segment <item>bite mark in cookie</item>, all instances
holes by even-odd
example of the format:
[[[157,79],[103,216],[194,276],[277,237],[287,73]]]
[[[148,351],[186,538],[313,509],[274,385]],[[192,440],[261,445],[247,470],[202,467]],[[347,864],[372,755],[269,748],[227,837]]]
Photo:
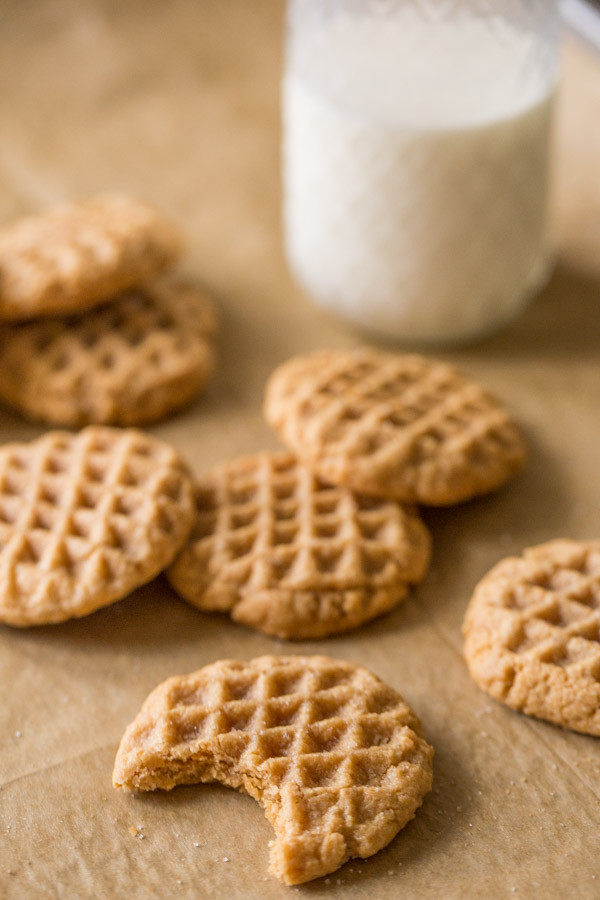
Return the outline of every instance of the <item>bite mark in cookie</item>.
[[[248,793],[261,804],[276,833],[271,851],[271,872],[287,884],[299,884],[330,873],[352,857],[368,857],[384,847],[411,820],[432,784],[432,749],[422,736],[419,720],[398,694],[363,667],[322,656],[263,657],[246,662],[223,659],[188,676],[171,678],[153,691],[124,735],[115,761],[113,784],[132,791],[169,790],[180,784],[217,781]]]

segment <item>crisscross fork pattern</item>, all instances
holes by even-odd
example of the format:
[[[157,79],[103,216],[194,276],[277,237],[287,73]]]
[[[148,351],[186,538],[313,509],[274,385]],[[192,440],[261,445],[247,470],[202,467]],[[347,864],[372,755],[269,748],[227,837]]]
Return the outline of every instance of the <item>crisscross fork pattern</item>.
[[[417,356],[398,357],[364,349],[351,353],[322,353],[289,361],[274,373],[266,389],[265,415],[293,451],[315,466],[321,476],[335,484],[347,484],[358,491],[426,503],[451,503],[498,486],[521,467],[524,454],[521,438],[505,411],[478,386],[462,377],[451,366]]]
[[[185,403],[199,391],[212,371],[214,363],[213,340],[215,317],[208,299],[198,289],[182,284],[171,283],[132,291],[105,305],[83,314],[49,318],[4,327],[0,335],[0,398],[32,417],[61,424],[105,423],[128,425],[155,420]]]
[[[418,515],[394,502],[358,496],[346,489],[327,485],[288,453],[273,454],[265,453],[235,460],[213,469],[201,480],[197,492],[197,517],[188,543],[168,574],[177,591],[204,610],[227,610],[251,624],[256,598],[269,591],[271,606],[286,605],[290,618],[287,625],[279,620],[279,633],[301,636],[309,626],[333,630],[358,624],[397,602],[405,595],[407,585],[422,579],[429,559],[429,536]],[[347,593],[357,594],[348,607]]]
[[[496,696],[513,706],[578,730],[600,735],[600,541],[582,542],[557,540],[526,551],[522,558],[508,559],[497,565],[477,588],[466,616],[465,629],[467,635],[466,652],[475,679]]]
[[[2,584],[0,595],[0,619],[11,624],[25,625],[59,621],[74,615],[83,615],[122,596],[157,573],[172,557],[188,533],[193,513],[191,480],[174,449],[139,432],[91,427],[76,435],[52,431],[30,444],[13,444],[0,448],[0,568]]]
[[[368,855],[385,844],[411,817],[431,783],[431,750],[421,736],[418,721],[397,693],[364,669],[324,657],[264,657],[250,662],[222,661],[184,678],[172,679],[157,688],[123,738],[115,766],[115,783],[134,789],[168,788],[191,781],[219,780],[236,787],[242,787],[261,802],[276,831],[277,841],[271,856],[276,874],[293,884],[332,870],[352,855]],[[375,833],[385,808],[389,819],[379,836]],[[332,836],[337,836],[335,858],[328,857]]]

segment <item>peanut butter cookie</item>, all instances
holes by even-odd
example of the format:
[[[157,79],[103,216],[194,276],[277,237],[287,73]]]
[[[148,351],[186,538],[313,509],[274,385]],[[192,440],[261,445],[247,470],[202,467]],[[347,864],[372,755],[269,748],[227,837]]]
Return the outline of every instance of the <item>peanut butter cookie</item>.
[[[399,695],[363,667],[322,656],[263,657],[246,662],[224,659],[185,677],[171,678],[152,691],[139,714],[125,732],[114,764],[113,785],[133,791],[169,790],[180,784],[217,781],[246,792],[260,803],[276,833],[271,852],[271,872],[287,884],[299,884],[332,872],[352,857],[368,857],[383,848],[411,820],[432,784],[432,749],[423,738],[419,721]]]
[[[91,426],[77,434],[50,432],[28,444],[11,444],[0,447],[0,622],[19,627],[60,622],[69,618],[83,616],[126,596],[129,592],[155,577],[173,558],[188,535],[194,512],[191,480],[182,461],[171,447],[136,430],[120,430]]]
[[[4,325],[0,330],[0,399],[32,419],[76,427],[89,424],[137,425],[156,421],[186,404],[202,389],[214,366],[213,344],[215,321],[212,305],[204,293],[188,285],[172,283],[133,289],[108,304],[84,313]]]
[[[600,541],[580,542],[565,540],[555,540],[524,551],[523,557],[507,558],[496,565],[477,586],[465,618],[465,655],[471,675],[477,684],[497,699],[520,711],[584,733],[600,736]]]
[[[423,579],[430,557],[430,535],[415,511],[397,503],[356,495],[345,488],[327,486],[289,453],[261,453],[219,465],[200,480],[196,491],[197,517],[189,539],[166,575],[180,595],[204,611],[226,611],[235,620],[274,635],[290,639],[316,638],[353,628],[393,608],[408,594],[408,586]]]
[[[447,364],[415,355],[397,356],[366,349],[352,351],[334,351],[293,358],[274,371],[267,385],[264,410],[267,419],[291,450],[326,482],[345,486],[361,493],[430,505],[450,505],[496,489],[522,469],[525,449],[517,428],[497,402]]]
[[[180,250],[180,238],[173,226],[152,209],[126,196],[101,195],[85,201],[61,205],[45,213],[26,217],[0,229],[0,319],[26,319],[87,309],[155,276],[176,258]]]

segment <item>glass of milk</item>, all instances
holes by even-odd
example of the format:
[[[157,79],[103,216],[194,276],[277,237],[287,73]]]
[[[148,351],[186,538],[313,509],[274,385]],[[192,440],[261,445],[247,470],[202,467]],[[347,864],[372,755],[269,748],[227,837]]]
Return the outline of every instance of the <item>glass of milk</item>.
[[[283,126],[284,225],[287,260],[297,279],[316,303],[374,334],[413,343],[463,341],[485,335],[514,317],[546,279],[550,268],[546,226],[550,126],[558,69],[558,0],[288,0],[287,53],[283,87]]]

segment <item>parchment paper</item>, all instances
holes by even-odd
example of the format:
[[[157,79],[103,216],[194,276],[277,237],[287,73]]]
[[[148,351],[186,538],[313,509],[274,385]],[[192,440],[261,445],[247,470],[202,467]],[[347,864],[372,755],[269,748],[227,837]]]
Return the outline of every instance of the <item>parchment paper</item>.
[[[289,645],[236,626],[224,617],[202,615],[181,601],[160,580],[106,611],[60,626],[21,631],[0,627],[0,897],[7,898],[277,898],[323,896],[334,898],[600,897],[599,825],[600,743],[523,717],[494,703],[469,680],[462,658],[460,624],[473,585],[499,557],[554,536],[600,536],[600,178],[600,65],[580,47],[568,45],[557,135],[553,228],[559,259],[549,287],[524,316],[502,334],[474,348],[443,354],[500,396],[524,425],[531,459],[524,475],[497,495],[445,511],[425,513],[436,547],[431,573],[412,598],[395,612],[343,638]],[[280,231],[278,88],[283,4],[274,0],[149,0],[28,3],[6,0],[0,12],[0,215],[3,220],[61,198],[115,187],[154,202],[179,220],[188,237],[187,265],[217,296],[222,316],[221,361],[213,385],[193,407],[152,430],[178,447],[197,471],[225,457],[278,444],[260,417],[261,391],[269,370],[295,352],[357,344],[359,337],[316,311],[292,283],[283,260]],[[414,821],[377,857],[349,864],[330,878],[301,888],[284,888],[266,874],[270,827],[255,801],[219,786],[198,786],[135,800],[111,789],[111,769],[119,738],[149,691],[168,675],[188,672],[220,657],[315,651],[361,662],[398,689],[422,718],[427,736],[436,747],[435,788]],[[7,411],[1,412],[0,439],[29,439],[42,431]]]

